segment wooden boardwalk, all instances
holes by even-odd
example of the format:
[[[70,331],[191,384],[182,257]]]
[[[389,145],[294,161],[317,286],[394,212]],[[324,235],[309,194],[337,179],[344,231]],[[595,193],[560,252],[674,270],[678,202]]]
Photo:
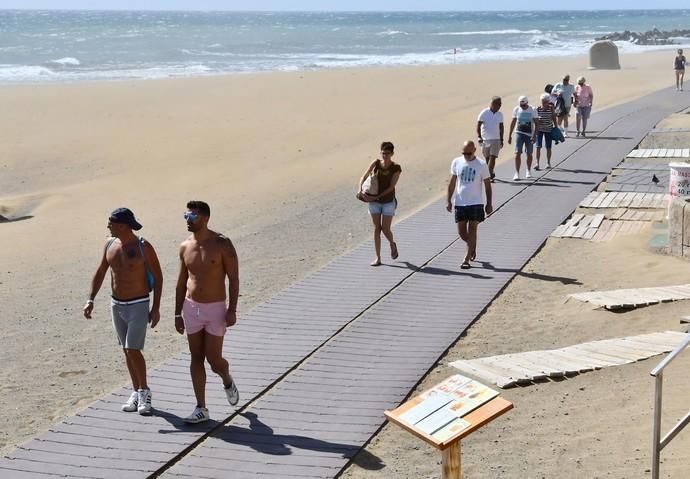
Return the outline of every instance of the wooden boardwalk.
[[[464,250],[456,240],[450,216],[439,201],[394,226],[402,258],[390,266],[370,269],[371,245],[369,241],[244,315],[226,338],[226,348],[242,397],[239,415],[226,404],[221,386],[212,374],[207,394],[212,417],[227,424],[213,422],[202,426],[185,426],[181,420],[194,406],[186,354],[170,360],[150,374],[156,414],[146,418],[118,411],[127,394],[125,390],[117,391],[21,447],[0,463],[0,478],[78,477],[83,478],[210,477],[334,477],[383,423],[383,410],[397,406],[429,369],[498,294],[542,244],[556,225],[560,224],[656,122],[683,106],[669,90],[593,115],[591,125],[612,141],[570,139],[555,149],[554,168],[530,182],[495,184],[497,212],[480,227],[479,259],[483,265],[465,272],[458,269]],[[498,167],[499,178],[512,177],[510,164]]]
[[[653,149],[635,149],[629,152],[627,156],[629,158],[690,158],[690,149],[688,148],[681,149],[665,148],[657,148]]]
[[[618,366],[644,360],[656,355],[672,351],[677,346],[686,338],[687,333],[668,331],[627,337],[588,342],[558,349],[522,352],[474,359],[453,361],[450,365],[465,373],[473,375],[502,388],[509,388],[519,384],[523,385],[545,380],[549,378],[562,378],[614,366]]]
[[[670,171],[667,164],[660,168],[658,164],[656,169],[651,170],[627,169],[621,169],[607,181],[606,191],[629,192],[654,193],[667,193],[669,186]],[[654,181],[655,176],[657,181]]]
[[[684,284],[659,287],[635,288],[622,289],[607,291],[601,291],[577,293],[568,296],[577,300],[590,303],[599,307],[603,307],[609,310],[630,309],[642,306],[646,306],[660,303],[690,299],[690,284]]]
[[[591,192],[582,201],[579,206],[583,208],[592,208],[596,209],[615,208],[650,209],[666,208],[668,199],[666,193],[619,192]]]

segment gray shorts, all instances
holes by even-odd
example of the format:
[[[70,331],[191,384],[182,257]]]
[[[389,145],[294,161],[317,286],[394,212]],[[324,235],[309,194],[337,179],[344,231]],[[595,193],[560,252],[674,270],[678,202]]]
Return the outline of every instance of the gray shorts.
[[[577,107],[577,116],[578,116],[584,119],[589,119],[589,118],[591,114],[592,107],[591,106],[587,107],[582,106],[584,107]]]
[[[484,156],[485,160],[489,160],[490,156],[498,157],[501,147],[501,143],[500,139],[493,139],[487,140],[485,139],[481,145],[482,149],[482,152]]]
[[[113,325],[118,338],[118,342],[126,349],[143,350],[144,346],[149,317],[149,298],[145,297],[127,301],[123,301],[111,298],[111,309]]]

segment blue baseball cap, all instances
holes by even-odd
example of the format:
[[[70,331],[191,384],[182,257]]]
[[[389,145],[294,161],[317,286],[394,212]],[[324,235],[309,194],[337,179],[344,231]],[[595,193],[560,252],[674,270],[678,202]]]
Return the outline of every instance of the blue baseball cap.
[[[134,213],[129,209],[124,207],[115,209],[111,214],[109,219],[112,223],[123,224],[128,225],[133,230],[140,230],[142,226],[135,218]]]

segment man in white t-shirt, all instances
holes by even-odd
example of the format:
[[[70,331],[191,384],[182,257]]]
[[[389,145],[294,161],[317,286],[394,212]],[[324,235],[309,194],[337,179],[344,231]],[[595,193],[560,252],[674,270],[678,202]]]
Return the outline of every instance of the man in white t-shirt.
[[[515,174],[512,180],[516,181],[520,179],[521,155],[524,149],[526,156],[526,169],[525,178],[531,178],[531,169],[533,158],[533,144],[536,138],[538,124],[537,123],[538,115],[535,109],[530,106],[526,96],[520,96],[518,100],[519,104],[513,111],[509,134],[508,143],[510,144],[515,130]]]
[[[458,227],[459,236],[467,244],[467,251],[461,269],[467,269],[471,267],[470,262],[476,258],[478,224],[484,220],[486,215],[491,214],[493,210],[492,203],[492,193],[490,172],[486,162],[475,156],[476,148],[474,142],[466,141],[463,146],[462,156],[454,159],[450,168],[451,175],[447,193],[447,212],[455,211],[455,221]],[[482,187],[486,190],[486,205],[484,205]]]
[[[491,101],[490,106],[481,111],[477,120],[477,128],[478,142],[482,148],[482,153],[488,165],[491,180],[495,179],[494,169],[496,160],[503,145],[504,129],[503,116],[500,110],[502,102],[500,97],[494,96]]]

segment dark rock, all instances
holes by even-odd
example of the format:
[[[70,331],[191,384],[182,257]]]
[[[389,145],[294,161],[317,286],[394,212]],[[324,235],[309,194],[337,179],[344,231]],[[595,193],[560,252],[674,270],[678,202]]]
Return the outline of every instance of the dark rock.
[[[622,41],[627,41],[639,45],[669,45],[678,44],[672,39],[678,37],[690,37],[690,30],[682,30],[676,29],[669,31],[661,31],[654,27],[652,30],[645,32],[632,32],[628,30],[612,33],[595,39],[598,40]]]

